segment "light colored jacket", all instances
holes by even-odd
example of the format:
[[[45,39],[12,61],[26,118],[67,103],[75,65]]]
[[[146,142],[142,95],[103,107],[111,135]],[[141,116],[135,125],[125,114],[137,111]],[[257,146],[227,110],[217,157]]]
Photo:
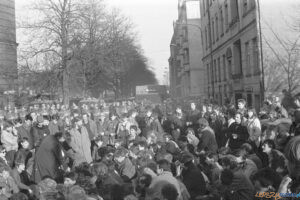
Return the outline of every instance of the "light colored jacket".
[[[10,151],[14,150],[17,151],[18,149],[18,136],[4,130],[3,129],[1,136],[1,141],[3,145],[3,147],[7,150],[5,151]]]
[[[89,163],[93,162],[92,161],[91,152],[91,141],[90,141],[88,133],[85,127],[83,126],[82,126],[80,131],[75,128],[73,128],[70,132],[71,138],[70,145],[75,152],[75,154],[79,154],[84,157],[86,162]]]
[[[259,140],[261,136],[262,132],[261,134],[261,124],[258,118],[256,117],[255,117],[251,119],[248,119],[247,124],[247,128],[249,135],[249,140],[255,142],[257,146],[258,144],[259,146]]]

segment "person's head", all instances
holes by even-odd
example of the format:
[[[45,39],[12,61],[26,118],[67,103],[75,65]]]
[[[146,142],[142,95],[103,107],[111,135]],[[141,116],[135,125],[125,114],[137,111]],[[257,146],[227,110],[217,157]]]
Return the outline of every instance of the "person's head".
[[[198,121],[199,129],[202,130],[209,126],[209,125],[208,121],[204,118],[200,118]]]
[[[15,167],[18,171],[20,173],[24,171],[25,169],[25,163],[23,162],[15,162]]]
[[[273,98],[273,103],[272,101],[273,105],[273,106],[277,107],[281,107],[281,102],[280,98],[276,96],[276,97]]]
[[[50,117],[47,115],[45,115],[44,117],[43,115],[44,121],[42,125],[47,126],[49,125],[50,121]]]
[[[38,126],[43,126],[44,124],[44,117],[39,115],[36,119],[37,119]]]
[[[299,108],[300,108],[300,93],[296,94],[293,98],[293,101],[296,107]]]
[[[89,118],[88,113],[83,113],[82,116],[83,121],[85,124],[88,123]]]
[[[77,174],[74,172],[68,172],[70,173],[66,173],[64,176],[64,185],[67,186],[71,186],[76,184]]]
[[[55,124],[57,124],[57,123],[59,119],[59,115],[56,114],[51,117],[52,118],[52,122]]]
[[[108,175],[109,170],[107,165],[105,163],[101,162],[93,164],[92,169],[92,171],[91,169],[93,175],[101,178],[102,179],[106,178]]]
[[[101,147],[103,145],[103,141],[101,137],[96,137],[95,140],[94,140],[98,147]]]
[[[149,145],[153,144],[157,142],[157,139],[156,132],[151,130],[152,131],[148,131],[147,134],[147,144]]]
[[[136,125],[131,125],[130,128],[129,137],[130,139],[134,139],[137,135],[137,131],[138,129]]]
[[[216,163],[218,160],[218,154],[211,152],[209,152],[206,156],[206,158],[205,162],[210,165]]]
[[[27,137],[25,137],[21,139],[20,144],[23,149],[28,149],[29,147],[29,142]]]
[[[152,115],[153,111],[151,107],[147,107],[146,110],[146,115],[149,119]]]
[[[181,150],[185,150],[188,144],[188,140],[186,136],[182,135],[178,138],[178,145]]]
[[[252,181],[255,188],[256,192],[273,192],[277,191],[281,182],[281,178],[279,174],[277,172],[270,168],[263,168],[256,172],[252,177]]]
[[[12,132],[14,128],[14,125],[12,121],[5,121],[5,123],[3,125],[3,130],[5,130],[9,132]]]
[[[207,107],[207,112],[212,112],[213,108],[212,109],[212,104],[208,104]]]
[[[65,140],[64,136],[63,138],[63,133],[61,132],[56,132],[54,135],[56,139],[60,142],[64,142]]]
[[[238,166],[238,164],[236,160],[236,157],[235,157],[231,155],[227,155],[227,156],[222,158],[220,161],[221,166],[225,169],[233,170],[237,168]]]
[[[22,126],[22,122],[23,123],[21,118],[17,118],[13,120],[13,122],[15,125],[15,127],[19,127]]]
[[[163,136],[164,140],[165,143],[166,141],[166,143],[173,139],[171,135],[167,133],[166,132]]]
[[[157,174],[162,174],[162,173],[167,171],[170,172],[171,170],[171,165],[169,161],[165,159],[161,159],[163,160],[159,160],[157,163]]]
[[[111,161],[113,160],[114,152],[112,147],[104,146],[105,147],[100,147],[98,150],[98,156],[102,158],[102,161]]]
[[[118,116],[116,112],[115,111],[111,111],[109,114],[109,119],[112,120],[118,119],[117,118]]]
[[[5,166],[0,166],[0,177],[1,177],[6,180],[8,177],[9,179],[10,174],[9,173],[9,168]]]
[[[179,195],[177,190],[175,186],[171,184],[168,184],[164,185],[161,189],[161,193],[163,200],[175,200],[177,199]]]
[[[0,149],[0,157],[5,158],[6,154],[6,150],[5,149],[1,144]]]
[[[138,179],[138,186],[143,189],[146,188],[148,188],[150,185],[152,181],[152,179],[151,175],[147,174],[142,174]]]
[[[76,129],[77,127],[77,129],[82,127],[83,124],[81,119],[79,118],[73,118],[72,120],[72,124]]]
[[[182,108],[179,106],[177,106],[175,111],[176,111],[177,114],[182,114]]]
[[[132,118],[135,118],[138,114],[137,110],[136,109],[132,109],[128,111],[128,116]]]
[[[128,154],[128,150],[124,148],[119,148],[119,150],[118,148],[114,154],[114,158],[115,162],[119,164],[123,162],[127,156]]]
[[[255,109],[253,108],[249,109],[248,110],[248,114],[247,112],[249,119],[250,119],[254,117],[257,117],[257,114]]]
[[[238,112],[239,113],[236,113],[235,117],[235,121],[237,124],[241,124],[242,120],[242,114]]]
[[[263,152],[268,154],[272,152],[271,151],[275,148],[275,144],[273,140],[268,139],[264,141],[262,147]]]
[[[239,99],[238,102],[238,109],[244,109],[246,105],[246,101],[243,99]]]
[[[195,110],[196,109],[196,105],[193,101],[190,105],[192,110]]]
[[[243,152],[245,156],[248,155],[253,154],[253,147],[248,143],[244,143],[241,147],[241,151]]]

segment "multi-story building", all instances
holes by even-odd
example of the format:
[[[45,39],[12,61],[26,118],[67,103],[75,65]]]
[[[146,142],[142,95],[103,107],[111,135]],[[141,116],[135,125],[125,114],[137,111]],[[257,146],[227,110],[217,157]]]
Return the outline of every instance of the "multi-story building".
[[[171,54],[169,60],[170,93],[173,98],[183,98],[204,97],[204,78],[205,72],[202,63],[201,29],[200,20],[199,5],[199,1],[183,0],[179,0],[178,7],[178,19],[173,23],[174,32],[171,41],[170,48]]]
[[[14,93],[11,91],[17,91],[15,86],[17,82],[17,51],[16,34],[15,11],[15,0],[1,0],[0,3],[0,100],[2,105],[7,104],[8,96]]]
[[[262,71],[260,62],[259,37],[258,16],[256,0],[201,0],[200,6],[201,14],[201,26],[203,38],[203,63],[206,69],[205,84],[205,92],[209,98],[216,100],[219,104],[223,104],[227,99],[234,103],[241,98],[245,98],[249,106],[259,109],[263,96],[263,84]]]

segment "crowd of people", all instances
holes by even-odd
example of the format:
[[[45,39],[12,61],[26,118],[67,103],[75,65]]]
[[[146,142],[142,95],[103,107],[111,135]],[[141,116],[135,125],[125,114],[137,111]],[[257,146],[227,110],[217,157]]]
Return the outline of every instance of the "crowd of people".
[[[160,105],[145,105],[132,102],[124,106],[114,105],[74,105],[70,107],[57,105],[36,105],[17,112],[9,108],[6,113],[0,112],[1,143],[0,150],[0,199],[22,200],[30,199],[93,200],[195,200],[199,199],[224,200],[247,200],[269,198],[279,199],[279,193],[300,193],[300,93],[290,99],[290,103],[286,104],[277,97],[265,102],[263,108],[257,113],[255,109],[247,106],[245,99],[239,99],[236,105],[219,106],[210,104],[201,105],[191,102],[188,110],[178,105],[172,107],[168,104],[164,106]]]

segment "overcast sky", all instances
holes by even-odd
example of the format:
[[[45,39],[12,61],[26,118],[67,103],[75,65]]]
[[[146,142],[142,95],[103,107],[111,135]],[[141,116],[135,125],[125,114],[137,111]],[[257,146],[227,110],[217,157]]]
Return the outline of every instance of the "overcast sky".
[[[148,58],[150,67],[154,69],[156,75],[160,83],[164,83],[163,78],[164,72],[168,67],[168,59],[170,54],[169,50],[169,46],[172,35],[173,29],[172,25],[173,21],[177,19],[177,4],[178,0],[105,0],[106,4],[112,7],[116,7],[120,9],[122,13],[130,18],[135,26],[135,30],[138,34],[137,42],[138,40],[146,56]],[[289,22],[293,21],[295,12],[299,11],[298,7],[300,0],[260,0],[262,13],[262,25],[264,30],[266,28],[265,23],[266,21],[276,30],[282,34],[293,33],[283,28],[287,21]],[[16,11],[17,17],[28,15],[24,7],[34,0],[16,0]],[[295,16],[300,17],[300,14]],[[21,36],[17,36],[17,38]]]
[[[163,84],[163,75],[165,70],[168,69],[168,59],[170,55],[169,48],[170,41],[172,36],[173,27],[172,26],[173,21],[177,18],[177,0],[105,0],[106,4],[112,7],[116,7],[120,9],[122,13],[130,18],[135,26],[135,30],[138,34],[138,40],[141,46],[144,51],[145,55],[149,60],[150,67],[154,69],[157,79]],[[16,13],[17,17],[25,14],[26,7],[33,0],[16,0]]]

